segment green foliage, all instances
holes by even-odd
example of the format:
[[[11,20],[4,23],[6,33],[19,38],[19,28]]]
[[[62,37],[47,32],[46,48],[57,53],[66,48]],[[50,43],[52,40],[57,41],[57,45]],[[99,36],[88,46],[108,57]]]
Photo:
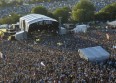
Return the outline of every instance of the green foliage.
[[[3,7],[4,7],[8,4],[3,0],[0,1],[0,6]]]
[[[110,14],[107,12],[97,12],[95,15],[95,20],[100,21],[105,21],[110,19]]]
[[[1,0],[0,3],[0,7],[4,7],[15,6],[21,5],[23,2],[24,1],[17,1],[19,0],[12,1],[9,3],[4,0]]]
[[[83,9],[91,11],[94,11],[95,9],[94,5],[88,0],[80,0],[80,2],[75,5],[73,9],[75,11],[78,9]]]
[[[0,24],[11,24],[15,23],[19,21],[20,15],[13,13],[10,14],[10,15],[1,19],[0,20]]]
[[[42,6],[36,6],[38,7],[33,8],[31,12],[33,13],[46,15],[48,14],[48,12],[46,8]]]
[[[96,14],[99,15],[100,18],[101,18],[101,20],[113,20],[116,19],[116,2],[115,3],[110,4],[101,9],[101,10]],[[105,14],[104,16],[103,14]],[[107,17],[108,19],[106,19]],[[101,14],[102,13],[102,15]],[[101,16],[100,16],[101,15]],[[103,18],[104,18],[104,19]]]
[[[95,8],[93,4],[88,0],[82,0],[76,4],[73,8],[72,13],[72,19],[75,21],[81,22],[85,22],[93,20]]]
[[[116,12],[116,2],[111,4],[110,4],[101,9],[100,12]]]
[[[31,12],[32,13],[40,14],[45,15],[49,17],[54,18],[53,14],[51,12],[47,12],[49,11],[44,7],[42,6],[38,6],[34,8],[33,8]]]
[[[4,35],[4,33],[1,29],[0,31],[0,37],[3,37]]]
[[[54,11],[53,12],[54,17],[58,20],[60,16],[62,19],[62,23],[64,23],[68,21],[70,13],[69,15],[70,10],[71,11],[68,7],[64,7],[62,8],[58,8]]]
[[[53,14],[50,12],[48,12],[47,15],[48,17],[55,18]]]
[[[77,11],[73,11],[72,14],[73,20],[80,22],[84,21],[85,16],[84,18],[85,11],[82,9],[78,9]],[[83,18],[82,19],[82,17],[83,17]]]

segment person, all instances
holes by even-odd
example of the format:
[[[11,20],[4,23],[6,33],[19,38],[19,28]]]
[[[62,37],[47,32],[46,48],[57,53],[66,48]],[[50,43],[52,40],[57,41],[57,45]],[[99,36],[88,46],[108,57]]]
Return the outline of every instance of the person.
[[[4,65],[6,61],[6,55],[4,55],[1,51],[0,53],[0,57],[3,61]]]

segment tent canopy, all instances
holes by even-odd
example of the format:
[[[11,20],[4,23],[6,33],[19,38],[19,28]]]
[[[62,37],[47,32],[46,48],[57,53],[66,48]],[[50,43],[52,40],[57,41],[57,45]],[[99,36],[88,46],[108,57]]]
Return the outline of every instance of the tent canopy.
[[[44,20],[46,24],[51,24],[53,22],[51,21],[57,22],[58,22],[58,21],[52,18],[48,17],[44,15],[38,14],[31,14],[24,16],[20,18],[20,25],[19,25],[22,31],[23,30],[28,31],[29,30],[29,26],[34,23],[38,22],[40,22],[41,25],[42,20],[43,22]],[[38,23],[38,24],[39,24],[39,23]]]
[[[46,20],[56,21],[57,23],[57,20],[51,18],[44,15],[38,14],[31,14],[24,16],[19,19],[24,20],[28,23],[31,24],[35,22]]]
[[[82,24],[84,25],[77,25],[76,28],[75,27],[72,31],[76,33],[81,32],[86,32],[88,27],[89,26]]]
[[[80,49],[78,50],[80,57],[86,59],[87,61],[96,62],[94,61],[99,61],[100,62],[105,60],[109,58],[110,54],[104,49],[100,46],[95,46],[97,47],[91,47]]]
[[[61,35],[66,34],[67,31],[66,30],[64,27],[60,27],[59,30],[59,34]]]
[[[116,26],[116,21],[111,21],[113,22],[108,22],[107,24],[112,26]]]
[[[27,39],[27,33],[24,31],[20,31],[15,34],[15,38],[16,40],[20,40]]]

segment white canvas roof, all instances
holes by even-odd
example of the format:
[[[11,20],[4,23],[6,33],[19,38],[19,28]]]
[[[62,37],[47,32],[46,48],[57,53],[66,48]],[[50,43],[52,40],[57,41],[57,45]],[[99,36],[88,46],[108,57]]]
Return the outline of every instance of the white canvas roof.
[[[55,21],[58,22],[58,21],[52,18],[48,17],[44,15],[41,15],[41,14],[29,14],[29,15],[27,15],[20,18],[20,25],[19,26],[20,26],[20,28],[23,30],[25,28],[25,31],[28,31],[30,24],[36,23],[35,22],[44,21],[44,20],[47,20],[47,21]],[[25,22],[25,24],[23,24]],[[23,21],[25,21],[23,22]]]
[[[38,14],[31,14],[24,16],[19,19],[24,20],[28,23],[31,24],[35,22],[46,20],[58,21],[56,20],[51,18],[44,15]]]
[[[8,24],[2,24],[4,25],[0,25],[0,28],[8,28]]]
[[[107,22],[107,24],[114,26],[116,26],[116,21],[111,21],[113,22]]]
[[[24,33],[24,31],[20,31],[15,33],[17,34],[15,35],[19,34]]]
[[[88,25],[77,25],[76,28],[75,27],[72,31],[76,32],[74,33],[82,32],[86,32],[88,27],[86,26]]]
[[[98,61],[103,61],[109,58],[110,54],[100,46],[95,46],[97,47],[91,47],[80,49],[78,50],[80,57],[86,59],[88,61],[93,61],[91,62]]]

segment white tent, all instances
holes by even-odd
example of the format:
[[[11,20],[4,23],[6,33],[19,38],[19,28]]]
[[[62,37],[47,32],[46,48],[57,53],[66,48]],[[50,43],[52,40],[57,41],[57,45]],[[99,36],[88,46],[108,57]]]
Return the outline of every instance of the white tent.
[[[9,25],[7,24],[2,24],[4,25],[0,25],[0,29],[8,29],[9,27]]]
[[[110,55],[107,51],[100,46],[95,46],[97,47],[91,47],[80,49],[78,50],[79,54],[80,57],[83,58],[88,61],[95,62],[95,61],[100,62],[108,59]]]
[[[60,35],[65,34],[67,33],[65,32],[67,32],[65,28],[61,27],[60,29],[59,27],[59,34],[62,34]]]
[[[21,29],[22,30],[27,31],[28,33],[29,27],[30,25],[36,22],[40,22],[40,25],[42,21],[46,21],[47,24],[50,24],[52,20],[53,21],[56,21],[57,23],[57,20],[51,18],[44,15],[38,14],[31,14],[24,16],[20,18],[19,26]]]
[[[27,39],[27,32],[23,31],[20,31],[15,34],[15,38],[16,40],[20,40]]]
[[[72,30],[74,33],[83,32],[85,33],[87,30],[88,26],[86,25],[77,25],[76,28],[75,28]]]
[[[116,21],[111,21],[113,22],[107,22],[107,24],[112,26],[116,26]]]
[[[3,54],[4,53],[0,52],[0,58],[3,58]]]

